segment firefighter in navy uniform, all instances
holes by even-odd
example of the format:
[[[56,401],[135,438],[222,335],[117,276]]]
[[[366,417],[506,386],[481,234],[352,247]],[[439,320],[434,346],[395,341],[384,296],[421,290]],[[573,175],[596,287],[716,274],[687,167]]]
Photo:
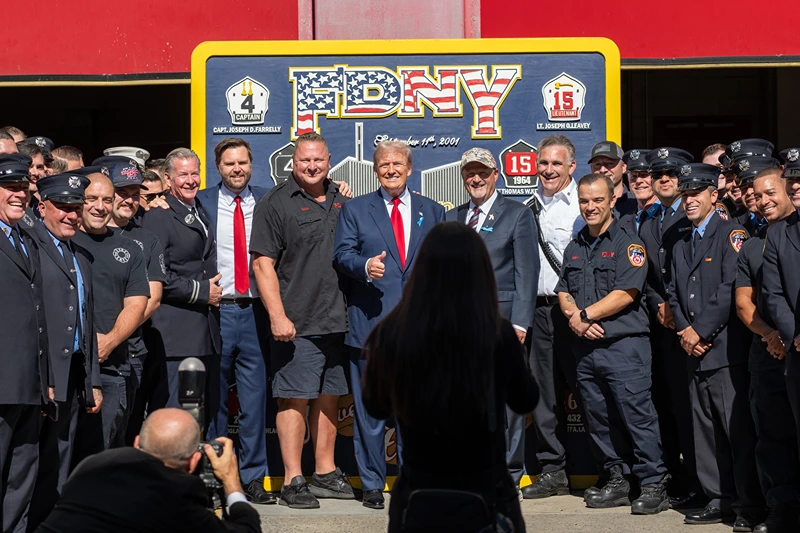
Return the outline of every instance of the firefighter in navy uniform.
[[[610,179],[597,173],[582,177],[577,189],[581,213],[587,224],[566,248],[560,280],[555,289],[561,309],[578,339],[572,344],[577,366],[578,388],[585,407],[589,436],[603,455],[605,468],[609,474],[608,482],[600,491],[584,498],[589,508],[602,508],[630,505],[633,514],[654,514],[670,508],[666,489],[669,478],[662,459],[658,418],[650,396],[651,380],[651,364],[648,321],[642,294],[645,284],[647,265],[645,249],[638,237],[624,228],[613,218],[614,188]],[[623,474],[623,465],[626,461],[641,484],[641,497],[630,503],[630,484]],[[624,457],[617,443],[630,439],[635,458]]]
[[[649,166],[646,157],[650,150],[646,149],[634,149],[624,153],[622,160],[627,167],[626,174],[628,180],[629,188],[636,200],[636,209],[619,217],[620,224],[636,233],[640,231],[642,224],[660,212],[660,203],[653,191],[652,179],[649,173]]]
[[[765,507],[753,459],[756,439],[755,430],[748,404],[749,377],[747,363],[750,334],[736,315],[732,300],[739,251],[747,238],[744,228],[719,216],[716,209],[719,167],[700,163],[682,166],[678,174],[684,212],[694,227],[674,246],[668,291],[673,319],[682,347],[687,354],[698,479],[710,501],[703,510],[686,515],[685,522],[689,524],[704,524],[735,520],[734,531],[751,531],[763,517]]]
[[[786,387],[784,358],[785,349],[767,306],[762,277],[763,256],[767,227],[763,227],[756,235],[746,241],[739,254],[736,287],[736,302],[737,314],[745,325],[754,333],[749,353],[750,387],[750,406],[758,438],[755,454],[757,468],[770,513],[765,522],[757,526],[755,531],[775,533],[796,531],[798,524],[798,457],[797,436]],[[766,169],[757,173],[752,181],[758,209],[771,225],[786,218],[795,210],[786,192],[781,169]]]
[[[796,430],[800,442],[800,351],[800,327],[798,305],[800,298],[800,278],[797,274],[797,266],[800,262],[800,216],[796,210],[788,218],[770,225],[767,234],[763,254],[763,291],[769,315],[774,321],[783,344],[785,356],[785,382]],[[800,149],[788,149],[783,157],[785,163],[784,174],[786,191],[795,209],[800,211]]]
[[[745,166],[749,168],[749,161],[753,161],[759,158],[771,158],[774,151],[774,145],[768,141],[763,139],[754,138],[735,141],[727,146],[724,154],[720,156],[720,161],[724,160],[727,164],[725,173],[727,179],[732,178],[733,182],[730,186],[725,198],[718,198],[718,212],[725,218],[743,226],[749,231],[748,225],[751,216],[751,212],[746,204],[744,191],[738,186],[738,174],[743,171],[739,169],[739,163],[743,160],[749,160]]]
[[[669,487],[671,506],[677,509],[693,509],[703,507],[707,501],[697,480],[692,423],[685,355],[675,330],[667,290],[671,272],[670,267],[674,245],[691,229],[691,222],[686,218],[678,189],[678,169],[692,161],[692,155],[684,150],[663,146],[648,152],[645,157],[651,177],[653,190],[659,201],[659,212],[642,225],[639,235],[644,243],[648,262],[647,283],[645,287],[645,299],[650,317],[651,344],[653,353],[653,400],[659,415],[665,463],[672,477]]]

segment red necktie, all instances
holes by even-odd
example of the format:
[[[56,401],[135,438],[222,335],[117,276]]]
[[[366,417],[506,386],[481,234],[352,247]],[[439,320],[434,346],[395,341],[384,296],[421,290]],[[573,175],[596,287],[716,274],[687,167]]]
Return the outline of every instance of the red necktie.
[[[244,215],[241,205],[242,198],[237,195],[235,199],[236,206],[234,212],[234,256],[235,288],[237,293],[244,294],[249,290],[250,284],[249,279],[247,246]]]
[[[391,221],[402,268],[405,268],[406,255],[403,219],[398,206],[401,202],[399,198],[396,197],[392,199],[393,208],[391,214]]]

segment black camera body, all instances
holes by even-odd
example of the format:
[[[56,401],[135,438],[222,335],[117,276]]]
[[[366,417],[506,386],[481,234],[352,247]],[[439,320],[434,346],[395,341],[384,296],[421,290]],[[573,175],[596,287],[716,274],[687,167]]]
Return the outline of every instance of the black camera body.
[[[204,483],[208,492],[213,493],[223,488],[222,484],[219,479],[215,476],[214,472],[204,446],[207,444],[212,447],[217,456],[221,455],[223,451],[223,446],[219,441],[211,440],[213,441],[201,442],[199,446],[199,451],[203,454],[196,470],[196,473]]]

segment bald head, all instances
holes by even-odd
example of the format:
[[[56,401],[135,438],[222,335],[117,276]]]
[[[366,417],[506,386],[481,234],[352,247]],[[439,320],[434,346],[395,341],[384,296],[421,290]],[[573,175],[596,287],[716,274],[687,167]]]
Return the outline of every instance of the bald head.
[[[180,470],[194,470],[193,466],[189,468],[190,459],[198,450],[200,439],[200,429],[193,417],[183,410],[174,408],[163,408],[148,415],[142,426],[140,434],[134,446],[162,460],[166,466]]]

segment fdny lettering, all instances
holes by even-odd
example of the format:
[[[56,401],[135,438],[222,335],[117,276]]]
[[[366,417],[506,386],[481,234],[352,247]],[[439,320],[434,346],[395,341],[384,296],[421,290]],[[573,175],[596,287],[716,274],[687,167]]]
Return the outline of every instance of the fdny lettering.
[[[301,207],[301,211],[308,211],[309,209],[309,207]]]
[[[580,257],[579,255],[574,255],[573,257],[572,255],[572,260],[576,260],[581,258]]]
[[[340,209],[342,207],[342,203],[336,202],[334,204],[334,208]]]
[[[615,254],[615,252],[611,252],[605,251],[607,252],[601,252],[601,257],[604,258],[613,258]]]
[[[353,67],[346,65],[335,65],[330,67],[308,68],[289,68],[289,79],[293,86],[293,119],[291,134],[293,141],[302,134],[314,131],[320,133],[319,116],[329,119],[350,118],[383,118],[395,114],[400,118],[424,118],[426,106],[436,118],[463,117],[462,89],[472,108],[474,120],[471,132],[472,139],[501,139],[500,108],[516,82],[521,78],[522,65],[491,65],[491,76],[488,66],[433,67],[433,75],[427,66],[400,67],[395,71],[382,67]]]

